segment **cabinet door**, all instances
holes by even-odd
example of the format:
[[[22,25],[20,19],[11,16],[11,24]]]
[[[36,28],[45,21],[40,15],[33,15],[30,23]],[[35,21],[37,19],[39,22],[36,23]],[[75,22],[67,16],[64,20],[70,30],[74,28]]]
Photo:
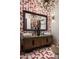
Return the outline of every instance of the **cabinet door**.
[[[51,44],[53,39],[50,37],[48,39],[48,44]]]
[[[37,38],[39,39],[35,39],[34,42],[34,47],[39,47],[43,46],[47,44],[46,38]]]
[[[25,49],[29,49],[33,48],[32,41],[31,39],[24,39],[23,42],[23,47],[24,51]]]
[[[47,43],[47,38],[42,38],[42,45],[46,45]]]
[[[42,40],[38,38],[39,39],[35,39],[34,42],[34,47],[38,47],[42,45]]]

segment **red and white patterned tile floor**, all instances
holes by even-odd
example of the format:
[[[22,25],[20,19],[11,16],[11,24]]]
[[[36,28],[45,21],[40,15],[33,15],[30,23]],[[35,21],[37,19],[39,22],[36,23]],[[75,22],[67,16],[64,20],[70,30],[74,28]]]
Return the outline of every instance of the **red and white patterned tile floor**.
[[[41,49],[35,50],[32,52],[24,54],[26,55],[22,55],[21,54],[20,59],[55,59],[55,55],[52,51],[51,47],[46,47]]]

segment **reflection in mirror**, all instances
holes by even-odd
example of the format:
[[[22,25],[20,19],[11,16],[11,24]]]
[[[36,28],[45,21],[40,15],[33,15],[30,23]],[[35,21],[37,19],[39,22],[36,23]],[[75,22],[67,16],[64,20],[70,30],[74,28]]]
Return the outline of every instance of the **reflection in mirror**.
[[[47,30],[47,16],[45,15],[43,15],[31,12],[27,11],[24,11],[24,30],[29,30],[27,31],[35,30],[39,30],[43,31]]]

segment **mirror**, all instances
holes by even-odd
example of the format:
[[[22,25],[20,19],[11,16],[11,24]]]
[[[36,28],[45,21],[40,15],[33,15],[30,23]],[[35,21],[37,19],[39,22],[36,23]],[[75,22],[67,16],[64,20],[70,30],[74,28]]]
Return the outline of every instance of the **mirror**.
[[[32,30],[36,31],[34,30],[46,31],[47,29],[47,16],[46,15],[38,14],[33,12],[27,11],[23,11],[23,25],[24,31],[34,31]]]

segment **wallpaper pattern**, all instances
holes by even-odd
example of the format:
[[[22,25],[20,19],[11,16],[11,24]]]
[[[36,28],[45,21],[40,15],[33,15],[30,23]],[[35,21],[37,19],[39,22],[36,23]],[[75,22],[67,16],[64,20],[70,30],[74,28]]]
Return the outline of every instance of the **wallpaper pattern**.
[[[23,10],[25,10],[37,13],[45,15],[47,15],[48,19],[48,30],[46,31],[50,32],[50,28],[51,16],[51,9],[50,8],[46,9],[42,6],[44,4],[38,1],[40,0],[20,0],[20,31],[23,32]],[[53,13],[53,12],[52,11],[52,13]]]

